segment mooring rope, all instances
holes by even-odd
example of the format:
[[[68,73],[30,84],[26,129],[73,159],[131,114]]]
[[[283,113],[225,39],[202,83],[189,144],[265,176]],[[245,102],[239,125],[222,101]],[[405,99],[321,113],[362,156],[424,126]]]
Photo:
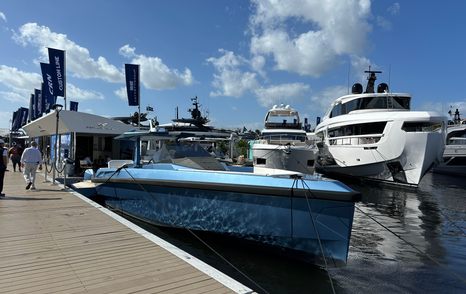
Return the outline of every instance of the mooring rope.
[[[305,193],[304,193],[306,200],[310,217],[317,237],[318,242],[322,255],[324,261],[325,269],[326,272],[329,280],[332,292],[334,294],[336,293],[332,279],[330,273],[328,269],[328,265],[327,261],[319,233],[313,215],[310,201],[307,193],[308,191],[310,196],[313,196],[312,192],[310,188],[307,184],[304,179],[301,179],[302,185],[305,190]],[[311,197],[314,198],[316,197]]]

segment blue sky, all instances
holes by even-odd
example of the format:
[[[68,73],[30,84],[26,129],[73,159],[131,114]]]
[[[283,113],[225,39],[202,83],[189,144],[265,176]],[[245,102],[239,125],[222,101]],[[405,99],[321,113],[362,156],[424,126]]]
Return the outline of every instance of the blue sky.
[[[212,124],[219,127],[261,129],[266,111],[275,104],[289,104],[295,108],[315,126],[315,118],[324,114],[331,101],[348,92],[348,83],[365,82],[363,72],[369,65],[383,72],[377,82],[390,82],[391,91],[413,94],[412,107],[416,110],[433,110],[446,113],[450,107],[459,108],[466,116],[466,91],[462,88],[466,81],[466,37],[465,1],[448,1],[444,3],[433,1],[308,0],[282,1],[263,0],[245,1],[222,0],[184,1],[176,0],[164,1],[120,0],[104,1],[88,0],[72,1],[44,0],[40,1],[2,0],[0,6],[0,128],[8,128],[13,111],[22,106],[28,107],[29,94],[40,87],[41,77],[39,62],[48,62],[46,46],[66,50],[67,68],[67,100],[79,101],[79,110],[106,116],[127,116],[138,109],[127,105],[124,81],[124,63],[141,64],[141,110],[149,104],[162,124],[175,117],[175,107],[179,106],[180,116],[187,117],[191,97],[198,96],[203,110],[208,111]],[[64,103],[59,96],[58,103]]]

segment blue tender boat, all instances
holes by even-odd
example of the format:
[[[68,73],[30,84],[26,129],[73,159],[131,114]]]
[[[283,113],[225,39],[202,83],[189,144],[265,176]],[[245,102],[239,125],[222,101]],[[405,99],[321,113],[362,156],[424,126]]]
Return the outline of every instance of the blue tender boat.
[[[113,209],[152,224],[199,231],[205,231],[228,235],[277,247],[289,254],[297,255],[304,260],[318,264],[323,264],[323,254],[329,264],[338,265],[346,262],[351,234],[355,201],[359,200],[360,194],[338,181],[288,171],[274,172],[272,176],[250,172],[223,170],[202,169],[183,166],[177,163],[191,162],[185,158],[180,161],[171,161],[142,164],[141,158],[136,156],[134,164],[99,169],[92,177],[99,195],[104,196],[105,203]],[[120,136],[124,139],[134,139],[137,146],[141,146],[141,140],[146,140],[152,134],[140,132],[134,132]],[[166,149],[159,142],[158,149],[168,155],[177,153]],[[193,156],[193,162],[199,162]],[[163,141],[159,135],[158,142]]]

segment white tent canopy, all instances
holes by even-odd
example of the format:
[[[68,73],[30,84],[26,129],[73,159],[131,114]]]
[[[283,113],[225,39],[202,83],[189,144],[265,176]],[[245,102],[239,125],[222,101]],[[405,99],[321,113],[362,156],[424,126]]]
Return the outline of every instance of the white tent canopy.
[[[92,114],[81,112],[62,110],[59,113],[59,119],[58,134],[73,133],[101,134],[116,135],[135,129],[136,127],[122,123],[122,122]],[[56,133],[56,112],[53,111],[44,116],[43,116],[24,126],[22,128],[29,137],[35,137],[55,135]]]

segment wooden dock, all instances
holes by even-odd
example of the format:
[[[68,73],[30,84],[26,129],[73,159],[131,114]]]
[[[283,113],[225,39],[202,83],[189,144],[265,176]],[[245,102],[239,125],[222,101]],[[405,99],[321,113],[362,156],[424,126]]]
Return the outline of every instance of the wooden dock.
[[[13,171],[11,165],[5,175],[4,193],[7,197],[0,199],[0,293],[236,293],[252,293],[250,289],[175,247],[78,194],[63,190],[61,186],[44,183],[44,175],[38,175],[36,182],[37,191],[25,190],[25,183],[21,173]]]

